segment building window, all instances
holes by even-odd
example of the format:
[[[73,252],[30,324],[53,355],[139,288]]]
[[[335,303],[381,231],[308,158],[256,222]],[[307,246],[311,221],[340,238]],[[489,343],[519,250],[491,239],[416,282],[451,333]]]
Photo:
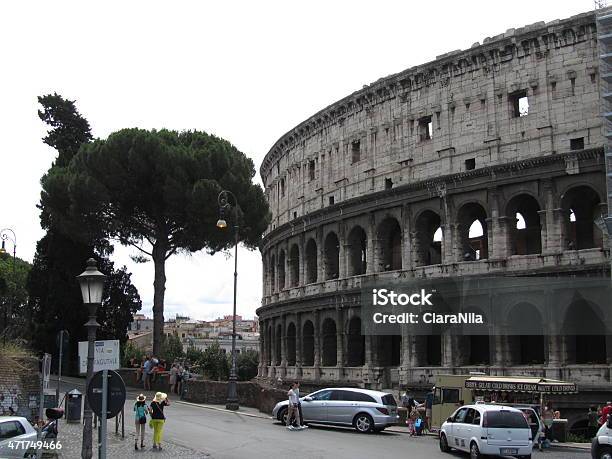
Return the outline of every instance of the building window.
[[[293,214],[293,218],[296,219],[297,217],[297,212],[294,211]]]
[[[393,182],[391,178],[385,178],[385,189],[391,189],[393,186]]]
[[[419,141],[426,141],[431,139],[433,134],[432,127],[432,116],[426,116],[418,120],[418,125]]]
[[[465,160],[465,166],[466,170],[471,170],[475,169],[476,165],[475,162],[475,158],[473,158]]]
[[[315,180],[315,161],[310,159],[308,169],[309,167],[309,180],[311,181]]]
[[[582,137],[578,138],[570,139],[570,150],[583,150],[584,148],[584,137]]]
[[[527,90],[521,90],[513,93],[509,95],[509,100],[511,105],[512,115],[514,118],[520,117],[527,116],[529,111],[529,106],[527,94]]]
[[[352,163],[354,163],[359,162],[361,158],[360,146],[360,142],[361,141],[357,140],[352,142],[351,147],[352,159]]]
[[[335,201],[334,196],[330,196],[329,199],[329,203],[330,207],[332,205],[334,205]]]
[[[282,177],[280,181],[281,197],[284,197],[285,195],[285,179],[283,178]]]

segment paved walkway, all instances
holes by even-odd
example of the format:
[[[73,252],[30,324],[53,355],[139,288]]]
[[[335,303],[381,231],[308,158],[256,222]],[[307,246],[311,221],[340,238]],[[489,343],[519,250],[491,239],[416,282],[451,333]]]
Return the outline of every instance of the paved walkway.
[[[125,423],[125,440],[114,433],[115,424],[114,419],[108,422],[107,449],[107,458],[147,458],[151,457],[160,458],[189,458],[198,459],[211,458],[207,454],[185,447],[173,442],[163,442],[161,451],[151,449],[152,431],[147,425],[145,440],[146,449],[134,451],[134,441],[135,429],[133,423]],[[67,423],[61,419],[59,429],[58,442],[62,445],[58,453],[45,453],[42,458],[61,458],[72,459],[80,457],[81,453],[82,429],[82,423]],[[98,440],[97,429],[94,429],[93,440],[93,457],[98,458]]]

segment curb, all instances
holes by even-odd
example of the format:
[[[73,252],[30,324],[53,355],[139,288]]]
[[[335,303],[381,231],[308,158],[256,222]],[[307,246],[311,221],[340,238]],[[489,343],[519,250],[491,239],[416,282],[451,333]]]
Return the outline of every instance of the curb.
[[[271,420],[273,417],[260,414],[248,413],[244,412],[229,410],[225,408],[221,408],[209,405],[205,405],[191,402],[183,401],[174,401],[173,403],[177,404],[181,404],[206,409],[234,414],[255,418],[266,419]]]

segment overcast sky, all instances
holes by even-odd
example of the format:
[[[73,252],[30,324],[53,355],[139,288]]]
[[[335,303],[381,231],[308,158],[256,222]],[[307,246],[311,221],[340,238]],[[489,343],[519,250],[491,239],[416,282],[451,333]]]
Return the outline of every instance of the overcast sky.
[[[1,202],[0,228],[12,227],[18,235],[18,256],[32,261],[36,242],[43,234],[38,220],[39,180],[57,154],[41,142],[46,129],[37,116],[37,96],[53,92],[77,101],[78,110],[90,121],[95,137],[105,138],[115,130],[128,127],[204,130],[227,139],[253,159],[258,169],[266,152],[283,133],[327,105],[384,76],[431,60],[448,51],[468,48],[475,42],[535,22],[562,19],[594,8],[593,0],[553,1],[349,1],[243,1],[221,2],[187,1],[103,1],[3,2],[0,17],[0,78],[3,94],[0,105]],[[167,263],[166,318],[182,313],[201,320],[231,313],[233,261],[227,256],[198,254],[173,256]],[[239,251],[238,313],[252,318],[261,300],[261,259],[258,252]],[[114,259],[120,265],[127,264],[143,301],[143,312],[150,314],[153,294],[153,264],[136,265],[129,260],[130,250],[117,247]]]

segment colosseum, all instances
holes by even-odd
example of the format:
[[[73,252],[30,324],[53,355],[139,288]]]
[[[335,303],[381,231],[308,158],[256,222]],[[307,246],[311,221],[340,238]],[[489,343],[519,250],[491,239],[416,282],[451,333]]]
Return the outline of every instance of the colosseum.
[[[582,400],[600,400],[611,388],[612,344],[598,317],[610,305],[578,300],[554,312],[560,324],[580,318],[594,332],[588,335],[508,336],[493,329],[488,336],[367,336],[361,333],[360,292],[364,284],[397,279],[466,278],[472,276],[547,276],[579,278],[610,276],[610,254],[607,231],[597,223],[607,212],[604,118],[602,112],[600,57],[596,15],[592,11],[563,20],[537,23],[487,38],[466,50],[449,52],[428,63],[380,79],[321,110],[282,136],[271,148],[259,169],[273,217],[261,245],[263,265],[263,300],[258,312],[262,337],[259,379],[295,379],[316,385],[347,384],[370,388],[431,388],[436,374],[482,372],[493,375],[534,375],[577,382]],[[529,323],[542,323],[539,305],[509,298],[502,307]]]

